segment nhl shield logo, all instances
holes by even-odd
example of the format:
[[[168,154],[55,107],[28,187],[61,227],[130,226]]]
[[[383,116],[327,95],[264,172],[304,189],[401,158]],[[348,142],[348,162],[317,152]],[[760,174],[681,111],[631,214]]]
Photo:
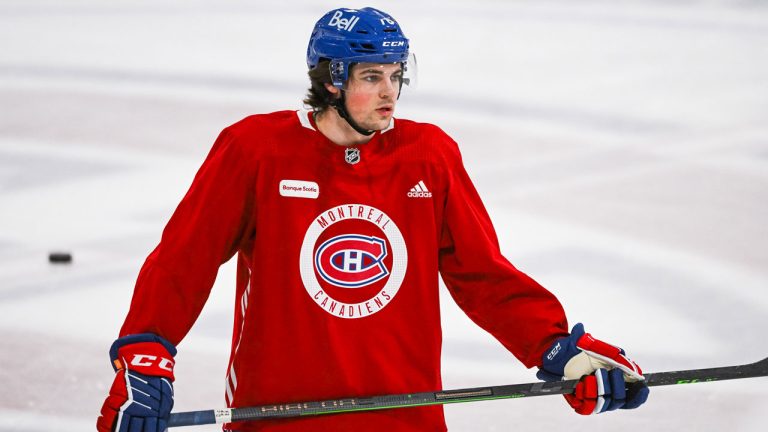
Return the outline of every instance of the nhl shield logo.
[[[345,161],[348,163],[353,165],[358,163],[360,160],[360,150],[357,148],[348,148],[346,149],[345,150]]]

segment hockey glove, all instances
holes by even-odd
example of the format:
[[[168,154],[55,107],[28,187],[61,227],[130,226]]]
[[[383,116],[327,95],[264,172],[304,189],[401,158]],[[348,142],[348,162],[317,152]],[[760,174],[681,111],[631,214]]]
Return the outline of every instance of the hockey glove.
[[[173,406],[173,357],[176,353],[176,348],[162,337],[149,333],[125,336],[116,340],[109,351],[113,366],[117,372],[113,384],[101,410],[101,415],[97,421],[97,430],[101,432],[162,432],[166,430],[167,421]]]
[[[570,336],[558,339],[543,356],[543,364],[536,377],[545,381],[558,381],[564,379],[580,379],[573,394],[565,395],[567,401],[577,413],[584,415],[595,414],[618,409],[635,409],[648,399],[649,389],[645,383],[641,368],[626,356],[622,349],[596,339],[584,331],[584,326],[580,323],[574,326]]]

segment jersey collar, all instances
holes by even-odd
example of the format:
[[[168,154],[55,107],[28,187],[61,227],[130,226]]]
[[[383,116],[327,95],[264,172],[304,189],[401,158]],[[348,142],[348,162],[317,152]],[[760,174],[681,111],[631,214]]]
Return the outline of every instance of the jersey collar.
[[[297,110],[296,112],[301,125],[306,128],[319,132],[316,125],[313,114],[313,111],[307,110]],[[393,117],[388,126],[384,129],[377,133],[383,134],[393,129],[395,125],[395,121]]]

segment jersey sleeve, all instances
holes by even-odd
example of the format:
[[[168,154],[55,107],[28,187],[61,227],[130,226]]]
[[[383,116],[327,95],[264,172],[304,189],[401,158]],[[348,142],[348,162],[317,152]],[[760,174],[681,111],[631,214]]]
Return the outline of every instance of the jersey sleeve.
[[[455,143],[451,142],[455,155],[449,175],[439,253],[439,264],[442,277],[451,295],[462,310],[478,325],[490,333],[524,364],[528,367],[540,366],[542,354],[557,338],[568,334],[568,326],[563,308],[555,296],[531,278],[513,266],[501,253],[495,230],[484,206],[462,163]]]
[[[149,332],[160,335],[175,345],[183,339],[199,315],[208,297],[221,264],[229,260],[252,235],[254,229],[250,221],[254,206],[255,160],[237,136],[228,128],[220,134],[206,159],[197,173],[188,191],[176,209],[163,231],[160,242],[144,263],[139,273],[129,311],[119,335]]]

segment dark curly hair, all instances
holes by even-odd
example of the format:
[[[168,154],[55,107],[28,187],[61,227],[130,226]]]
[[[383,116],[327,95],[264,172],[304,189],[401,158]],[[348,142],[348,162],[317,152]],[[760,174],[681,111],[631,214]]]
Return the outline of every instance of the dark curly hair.
[[[303,100],[304,104],[311,106],[315,112],[322,112],[332,105],[335,96],[326,89],[325,84],[331,84],[332,80],[330,72],[330,61],[324,60],[319,62],[316,67],[308,71],[311,87],[309,88],[305,99]]]

